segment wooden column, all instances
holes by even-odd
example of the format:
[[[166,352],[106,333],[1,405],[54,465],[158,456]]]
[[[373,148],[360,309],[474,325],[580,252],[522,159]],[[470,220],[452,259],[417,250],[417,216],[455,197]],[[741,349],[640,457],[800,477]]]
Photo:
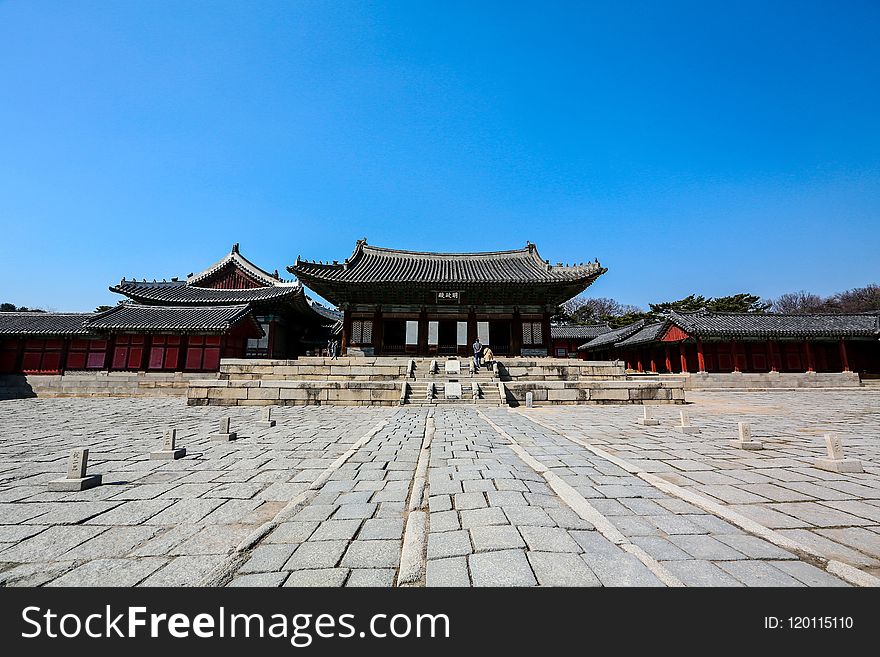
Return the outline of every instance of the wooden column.
[[[706,370],[702,339],[698,338],[696,340],[697,358],[698,372],[704,373]]]
[[[373,313],[372,324],[372,345],[374,350],[374,354],[378,355],[382,353],[383,348],[384,330],[384,326],[381,309],[377,308]]]
[[[684,373],[688,372],[688,366],[684,342],[679,342],[679,351],[681,368],[681,372]]]
[[[803,344],[806,356],[807,366],[806,372],[815,372],[815,367],[814,356],[812,347],[811,343],[806,339]]]
[[[768,349],[768,359],[770,363],[770,372],[778,372],[779,370],[777,363],[778,345],[776,341],[770,340],[767,345]]]
[[[418,322],[418,355],[428,355],[428,325],[427,312],[425,308],[422,308],[419,315]]]
[[[637,371],[641,372],[643,371],[642,358],[642,349],[638,348],[636,351],[636,367]]]
[[[733,372],[739,372],[741,371],[739,367],[737,351],[737,341],[732,339],[730,343],[730,353],[731,353]]]
[[[667,346],[665,346],[665,367],[667,372],[672,373],[672,365],[670,353],[670,348]]]
[[[276,358],[275,351],[275,341],[277,329],[277,322],[273,317],[268,323],[267,327],[268,331],[267,342],[267,354],[269,359]]]
[[[542,319],[542,342],[546,347],[548,356],[552,356],[551,349],[552,349],[551,328],[550,322],[551,320],[551,313],[545,312]]]
[[[511,322],[511,338],[510,345],[511,351],[510,356],[521,356],[522,336],[522,319],[518,308],[515,308]]]
[[[69,339],[62,339],[62,346],[60,354],[59,363],[58,369],[60,374],[64,374],[66,370],[68,353],[71,340]]]
[[[851,371],[850,368],[847,353],[845,341],[841,338],[839,341],[839,351],[841,363],[842,363],[843,371]]]
[[[655,357],[655,350],[652,348],[650,352],[650,367],[652,372],[657,372],[656,362]]]
[[[350,340],[352,327],[352,322],[351,311],[349,308],[345,308],[343,312],[343,323],[340,347],[340,355],[346,355]]]
[[[468,341],[466,353],[471,357],[473,356],[473,352],[471,346],[477,338],[478,334],[476,314],[473,307],[471,307],[468,312],[467,321],[467,341]]]

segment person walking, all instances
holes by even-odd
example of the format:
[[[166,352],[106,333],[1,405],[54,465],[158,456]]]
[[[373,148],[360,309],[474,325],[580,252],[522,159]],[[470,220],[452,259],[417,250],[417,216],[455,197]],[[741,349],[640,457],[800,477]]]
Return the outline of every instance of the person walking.
[[[338,349],[338,342],[335,338],[330,341],[330,355],[333,360],[337,359]]]
[[[475,371],[478,371],[480,367],[480,361],[482,354],[484,348],[479,339],[478,336],[472,346],[474,355],[474,367]]]

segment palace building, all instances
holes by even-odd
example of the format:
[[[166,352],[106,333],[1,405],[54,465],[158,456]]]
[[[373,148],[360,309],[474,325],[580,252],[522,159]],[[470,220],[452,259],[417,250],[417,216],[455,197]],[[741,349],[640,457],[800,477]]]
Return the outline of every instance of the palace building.
[[[861,374],[880,374],[880,313],[790,315],[763,313],[723,313],[699,311],[687,313],[670,312],[661,322],[647,323],[643,320],[603,333],[581,345],[578,350],[582,358],[592,360],[621,359],[632,370],[661,373],[800,372],[857,372]]]
[[[344,351],[350,355],[468,355],[472,343],[478,338],[498,356],[550,356],[551,334],[550,319],[560,304],[582,292],[607,270],[597,262],[577,265],[552,264],[541,258],[534,244],[528,243],[523,249],[478,253],[431,253],[390,249],[368,245],[366,240],[358,240],[351,256],[341,262],[323,263],[299,259],[287,270],[310,289],[337,306],[344,313],[341,340]]]
[[[148,282],[123,279],[109,289],[127,297],[126,301],[100,313],[0,312],[0,374],[58,374],[69,371],[217,372],[221,358],[290,358],[325,346],[332,327],[342,316],[307,297],[300,282],[281,280],[276,273],[271,275],[241,256],[237,243],[224,258],[198,274],[190,274],[187,278]]]

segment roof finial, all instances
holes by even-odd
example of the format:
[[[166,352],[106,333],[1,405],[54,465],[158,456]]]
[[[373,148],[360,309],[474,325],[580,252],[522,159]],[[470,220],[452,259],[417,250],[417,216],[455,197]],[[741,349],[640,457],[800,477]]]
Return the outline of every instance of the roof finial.
[[[235,243],[233,243],[231,251],[233,253],[239,253],[239,243],[237,242]]]

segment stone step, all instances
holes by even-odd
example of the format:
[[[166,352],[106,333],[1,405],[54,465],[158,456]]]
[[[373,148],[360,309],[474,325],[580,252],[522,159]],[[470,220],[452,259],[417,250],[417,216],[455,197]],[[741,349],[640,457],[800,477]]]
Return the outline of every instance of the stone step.
[[[480,385],[482,395],[475,400],[473,396],[473,386],[468,381],[460,382],[462,386],[462,397],[458,399],[447,399],[444,395],[445,387],[442,382],[435,382],[435,396],[430,399],[426,398],[428,383],[409,383],[407,396],[403,402],[408,405],[419,406],[433,406],[439,404],[449,405],[454,404],[464,404],[490,406],[502,406],[502,400],[496,384]]]

